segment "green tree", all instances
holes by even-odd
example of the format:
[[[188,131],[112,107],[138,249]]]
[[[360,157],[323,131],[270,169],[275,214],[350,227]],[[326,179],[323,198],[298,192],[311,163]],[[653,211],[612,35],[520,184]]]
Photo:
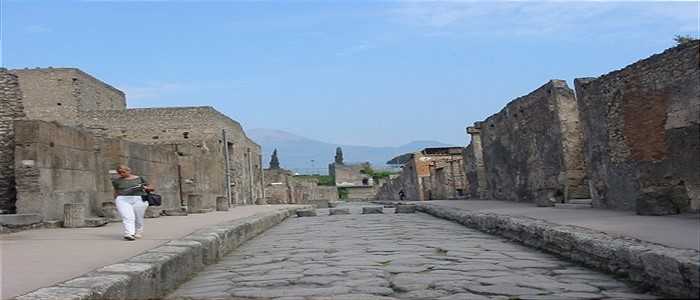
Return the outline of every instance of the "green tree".
[[[674,37],[674,41],[678,44],[676,45],[681,45],[693,42],[693,41],[697,41],[698,39],[693,37],[690,35],[677,35]]]
[[[270,169],[280,169],[280,165],[279,160],[277,154],[277,149],[273,149],[275,150],[273,151],[269,165],[270,165]]]

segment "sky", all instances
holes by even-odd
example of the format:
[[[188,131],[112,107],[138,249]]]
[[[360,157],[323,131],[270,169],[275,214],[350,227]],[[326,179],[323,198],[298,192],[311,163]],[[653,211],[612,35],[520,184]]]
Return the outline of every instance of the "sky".
[[[673,46],[675,35],[699,36],[700,2],[576,2],[376,1],[64,1],[0,0],[0,63],[4,68],[76,67],[126,92],[128,107],[189,106],[210,105],[241,123],[245,129],[260,128],[278,129],[330,143],[378,146],[396,146],[416,140],[433,140],[463,146],[468,140],[464,127],[500,111],[509,101],[528,93],[552,79],[564,79],[572,86],[573,78],[600,76]]]

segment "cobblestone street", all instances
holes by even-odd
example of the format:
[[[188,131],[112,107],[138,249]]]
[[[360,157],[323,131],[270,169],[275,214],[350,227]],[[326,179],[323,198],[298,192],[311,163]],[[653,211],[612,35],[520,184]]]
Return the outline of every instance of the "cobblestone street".
[[[393,214],[393,209],[384,208],[385,214],[361,215],[359,205],[351,206],[352,214],[328,216],[328,209],[319,209],[319,217],[291,218],[250,241],[214,265],[209,266],[170,295],[170,299],[418,299],[654,299],[650,295],[636,294],[633,289],[608,275],[574,265],[550,255],[425,214]]]

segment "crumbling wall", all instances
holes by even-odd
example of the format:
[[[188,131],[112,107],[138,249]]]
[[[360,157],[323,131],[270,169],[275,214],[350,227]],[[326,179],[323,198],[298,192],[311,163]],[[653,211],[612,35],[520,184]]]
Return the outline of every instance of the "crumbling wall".
[[[301,204],[316,200],[322,200],[333,201],[338,199],[338,194],[336,186],[319,186],[317,179],[312,179],[293,176],[293,172],[283,169],[264,169],[265,183],[265,199],[267,204],[292,204],[296,203]]]
[[[181,192],[181,205],[187,205],[187,199],[189,195],[197,194],[202,196],[202,208],[207,209],[207,208],[216,209],[216,197],[226,196],[225,183],[225,159],[222,148],[217,140],[211,141],[203,141],[199,144],[193,145],[188,144],[172,145],[170,147],[174,148],[173,153],[177,153],[179,168],[179,172],[181,180],[179,188]]]
[[[583,156],[580,149],[582,136],[576,113],[574,92],[562,80],[553,80],[527,95],[514,100],[498,113],[486,119],[480,126],[480,132],[484,163],[490,198],[504,200],[534,202],[542,206],[550,206],[567,198],[566,192],[571,191],[569,196],[585,197],[583,162]]]
[[[331,164],[329,169],[329,174],[335,178],[336,186],[342,187],[343,186],[372,186],[374,183],[372,178],[368,175],[363,173],[365,169],[371,168],[370,164],[366,162],[367,163],[353,164],[339,164],[335,163]]]
[[[15,212],[15,205],[16,197],[14,164],[15,139],[14,120],[22,119],[25,117],[22,99],[22,94],[17,76],[8,72],[4,69],[0,68],[0,214]]]
[[[218,112],[213,107],[199,107],[151,108],[128,109],[123,111],[91,111],[84,114],[81,122],[83,126],[99,135],[122,138],[133,141],[150,144],[162,144],[187,145],[201,148],[212,153],[223,153],[222,129],[226,129],[229,157],[229,165],[231,176],[231,190],[233,202],[239,204],[255,204],[257,200],[262,198],[264,193],[261,151],[261,147],[247,137],[239,123]],[[225,179],[210,184],[224,186]],[[212,158],[221,163],[223,168],[225,160],[221,158]]]
[[[477,174],[476,167],[476,159],[474,155],[473,145],[470,143],[465,149],[463,153],[465,181],[465,192],[469,198],[479,199]]]
[[[428,179],[430,190],[430,200],[459,199],[466,199],[466,180],[464,172],[463,159],[461,158],[455,158],[445,161],[440,161],[430,166],[430,175]]]
[[[421,199],[420,196],[422,192],[421,186],[419,183],[416,171],[416,164],[415,153],[411,158],[402,168],[401,172],[395,177],[391,178],[378,188],[374,198],[378,200],[397,200],[416,201]],[[401,191],[404,195],[404,199],[401,199]]]
[[[126,106],[125,94],[117,89],[96,79],[90,75],[73,68],[38,68],[36,69],[18,69],[9,71],[18,77],[24,98],[24,110],[29,119],[49,121],[56,121],[66,125],[79,125],[82,112],[90,110],[123,110]]]
[[[44,220],[63,220],[63,205],[67,203],[82,203],[88,208],[87,213],[94,216],[101,214],[102,203],[113,201],[111,179],[116,174],[115,169],[118,164],[128,164],[135,174],[145,176],[157,189],[159,194],[164,196],[163,208],[171,208],[179,205],[179,198],[177,170],[177,157],[171,149],[116,140],[98,138],[89,132],[55,123],[35,120],[22,120],[14,122],[16,135],[15,168],[17,192],[17,213],[27,213],[43,215]]]
[[[700,209],[700,81],[699,42],[695,41],[672,48],[626,67],[598,78],[577,79],[575,83],[585,140],[585,154],[588,165],[594,206],[614,209],[635,210],[640,214],[663,215]]]

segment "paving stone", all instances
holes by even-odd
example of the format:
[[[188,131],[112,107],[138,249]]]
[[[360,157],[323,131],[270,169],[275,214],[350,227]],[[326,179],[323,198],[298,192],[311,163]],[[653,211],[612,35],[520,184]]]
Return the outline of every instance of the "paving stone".
[[[362,214],[383,214],[383,207],[379,206],[380,207],[363,207],[362,210]]]
[[[444,296],[437,299],[439,300],[488,300],[492,298],[476,294],[470,293],[456,293],[458,294],[453,294],[448,296]],[[562,299],[558,299],[556,300],[560,300]]]
[[[315,209],[299,209],[301,210],[297,210],[296,213],[298,217],[310,217],[317,216],[317,213]]]
[[[348,208],[332,208],[330,209],[329,210],[329,215],[349,215],[350,213],[350,209]]]
[[[416,205],[414,204],[400,204],[396,206],[395,211],[396,214],[404,214],[415,213],[416,211]]]
[[[607,297],[595,283],[610,282],[611,291],[634,294],[634,290],[610,276],[587,269],[494,236],[490,236],[459,225],[422,214],[405,215],[389,213],[381,216],[365,216],[353,214],[340,218],[292,218],[260,235],[224,257],[219,263],[208,266],[200,274],[181,286],[174,295],[215,295],[223,290],[231,295],[224,299],[248,298],[331,299],[507,299],[518,297],[522,299],[568,299],[563,296]],[[363,208],[361,204],[349,207],[352,212]]]
[[[496,284],[487,286],[473,285],[467,287],[467,290],[476,293],[496,295],[518,296],[523,295],[530,295],[547,294],[541,290],[529,288],[519,287],[512,284]]]

